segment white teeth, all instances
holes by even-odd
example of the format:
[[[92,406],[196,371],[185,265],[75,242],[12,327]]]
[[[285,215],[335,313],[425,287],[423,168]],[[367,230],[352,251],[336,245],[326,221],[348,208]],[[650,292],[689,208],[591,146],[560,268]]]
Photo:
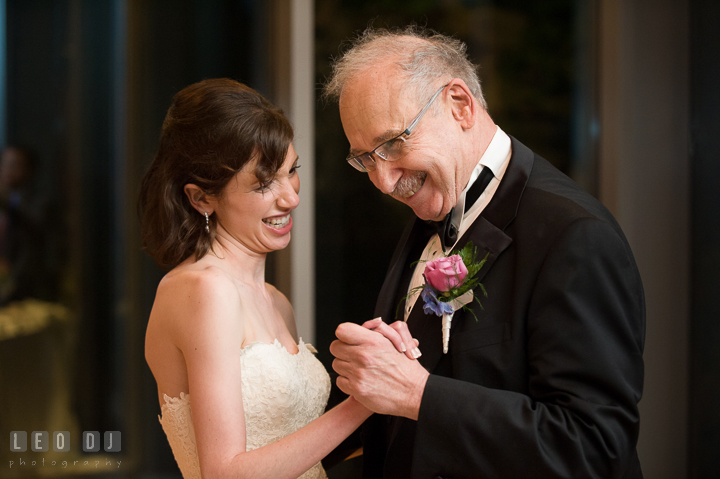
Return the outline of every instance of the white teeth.
[[[280,218],[273,218],[263,219],[262,221],[267,224],[273,227],[273,228],[280,229],[284,227],[289,223],[290,219],[290,215],[289,214],[285,216]]]

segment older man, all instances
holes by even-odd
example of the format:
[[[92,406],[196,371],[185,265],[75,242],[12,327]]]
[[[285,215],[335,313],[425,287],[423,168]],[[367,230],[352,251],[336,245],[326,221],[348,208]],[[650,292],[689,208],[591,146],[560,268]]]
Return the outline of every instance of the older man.
[[[350,323],[341,324],[332,347],[338,387],[377,413],[364,427],[364,476],[370,478],[641,478],[642,474],[636,452],[639,420],[637,406],[642,390],[645,310],[642,285],[630,248],[618,224],[601,204],[547,162],[496,126],[487,112],[474,66],[466,59],[464,44],[454,39],[411,29],[400,32],[368,30],[336,63],[325,94],[338,99],[342,123],[350,145],[349,164],[368,175],[376,188],[411,207],[416,215],[399,242],[378,299],[376,314],[390,323],[399,304],[403,321],[391,325],[406,345],[417,337],[423,353],[416,362],[399,353],[379,332]],[[459,310],[454,315],[447,353],[443,352],[441,320],[425,313],[417,294],[406,297],[424,283],[424,263],[471,242],[489,259],[478,275],[488,292],[482,308],[471,302],[472,313]],[[387,331],[391,328],[376,321],[365,326]]]

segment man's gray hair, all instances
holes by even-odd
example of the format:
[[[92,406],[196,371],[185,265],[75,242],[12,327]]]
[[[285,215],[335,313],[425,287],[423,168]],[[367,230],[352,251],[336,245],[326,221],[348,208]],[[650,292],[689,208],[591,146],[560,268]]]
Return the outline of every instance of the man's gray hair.
[[[483,108],[488,109],[482,92],[476,66],[469,61],[466,52],[466,45],[460,40],[437,33],[418,26],[412,25],[403,29],[393,30],[368,28],[356,39],[352,42],[349,49],[341,56],[333,60],[332,73],[324,88],[323,97],[327,100],[338,100],[346,83],[361,71],[381,64],[389,58],[398,58],[393,63],[399,67],[406,77],[405,84],[421,98],[417,101],[423,101],[431,96],[436,88],[438,78],[459,78],[464,81]]]

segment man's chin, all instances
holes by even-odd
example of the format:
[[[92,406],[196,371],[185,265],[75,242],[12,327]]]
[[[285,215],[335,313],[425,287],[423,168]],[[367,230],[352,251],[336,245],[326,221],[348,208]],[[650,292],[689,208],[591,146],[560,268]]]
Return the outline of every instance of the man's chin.
[[[438,216],[436,211],[435,213],[422,209],[412,208],[416,216],[420,219],[426,221],[440,221],[445,218],[446,214],[442,214]]]
[[[422,188],[413,195],[407,198],[394,197],[410,207],[418,218],[427,221],[440,221],[444,219],[448,212],[443,213],[446,202],[438,197],[440,195],[435,195],[425,188]]]

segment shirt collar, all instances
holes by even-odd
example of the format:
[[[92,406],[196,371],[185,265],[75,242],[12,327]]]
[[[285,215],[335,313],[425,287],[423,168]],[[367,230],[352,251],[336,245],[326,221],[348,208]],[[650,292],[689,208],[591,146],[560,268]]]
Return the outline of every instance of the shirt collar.
[[[461,223],[466,216],[465,211],[465,196],[470,188],[477,179],[484,168],[489,168],[495,178],[499,178],[509,154],[511,146],[510,137],[496,125],[495,133],[490,143],[470,175],[470,180],[464,190],[460,193],[460,197],[451,214],[450,220],[451,224],[455,226],[455,231],[461,231]]]
[[[511,142],[509,136],[502,131],[499,126],[496,126],[496,131],[490,143],[475,167],[471,175],[469,182],[462,192],[456,205],[452,212],[451,222],[459,232],[465,208],[465,197],[467,192],[477,179],[485,166],[493,172],[494,177],[498,177],[509,151],[511,147]]]

